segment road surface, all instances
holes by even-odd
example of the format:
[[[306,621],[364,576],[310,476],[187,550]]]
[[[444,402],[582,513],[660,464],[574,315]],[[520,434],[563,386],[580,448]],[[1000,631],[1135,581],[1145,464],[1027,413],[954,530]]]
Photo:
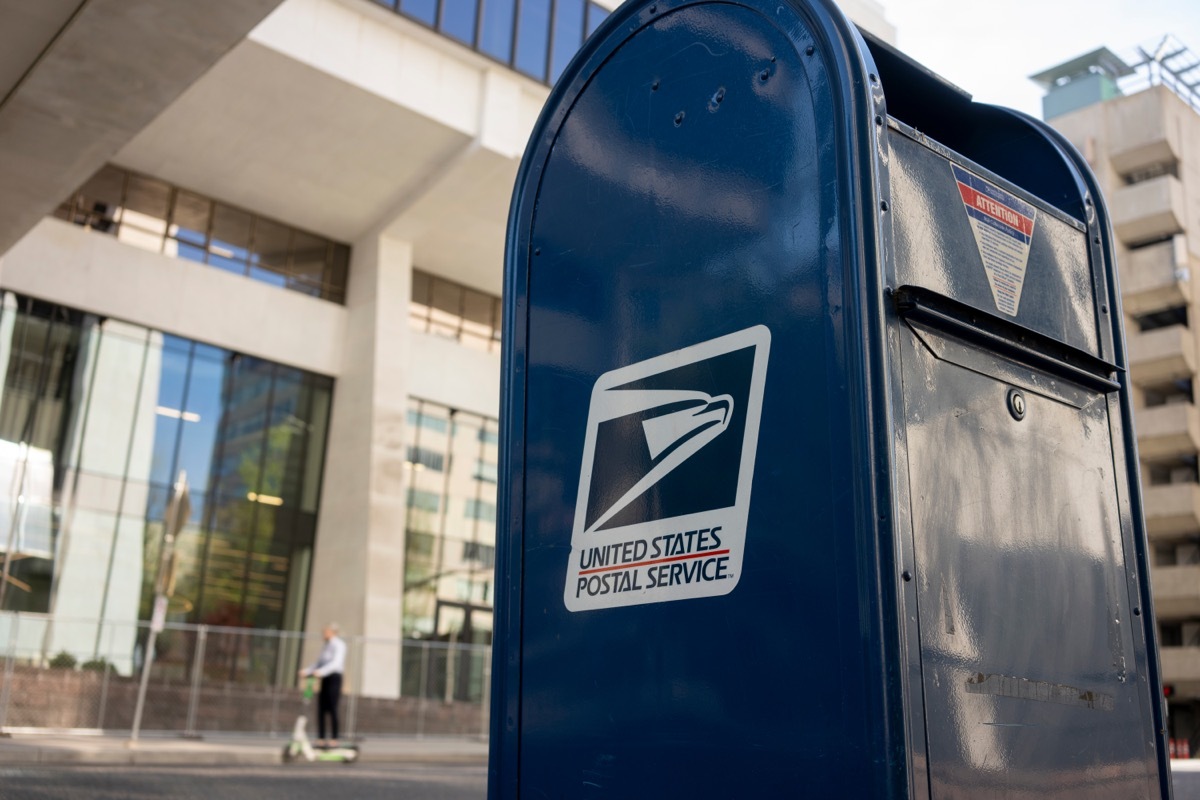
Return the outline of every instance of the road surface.
[[[347,765],[298,764],[282,766],[216,767],[104,766],[0,766],[0,800],[145,800],[168,797],[180,800],[322,800],[380,799],[433,800],[483,800],[486,793],[486,768],[479,766]]]

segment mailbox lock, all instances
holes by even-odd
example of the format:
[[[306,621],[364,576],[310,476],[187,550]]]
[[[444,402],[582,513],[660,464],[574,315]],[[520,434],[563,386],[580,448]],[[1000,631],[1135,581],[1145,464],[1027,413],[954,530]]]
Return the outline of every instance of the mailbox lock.
[[[1027,408],[1024,395],[1016,389],[1010,389],[1007,396],[1007,403],[1009,411],[1014,418],[1019,421],[1025,417]]]

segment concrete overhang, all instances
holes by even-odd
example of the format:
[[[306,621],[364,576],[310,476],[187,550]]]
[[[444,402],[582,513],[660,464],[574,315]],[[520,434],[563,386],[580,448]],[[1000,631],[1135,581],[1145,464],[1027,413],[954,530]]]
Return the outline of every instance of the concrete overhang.
[[[392,12],[366,2],[289,0],[114,156],[114,163],[352,245],[379,234],[411,242],[415,266],[493,294],[499,294],[508,207],[521,154],[548,89]]]
[[[432,165],[445,161],[471,141],[472,133],[431,118],[254,41],[245,40],[113,157],[116,163],[264,215],[351,244],[412,188],[426,180]]]
[[[0,0],[0,139],[0,255],[98,169],[273,10],[281,0],[49,0]]]

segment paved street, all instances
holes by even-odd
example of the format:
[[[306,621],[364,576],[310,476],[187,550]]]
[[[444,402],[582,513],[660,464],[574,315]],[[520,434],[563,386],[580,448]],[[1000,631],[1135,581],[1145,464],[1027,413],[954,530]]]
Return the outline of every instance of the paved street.
[[[1196,760],[1189,759],[1187,760],[1175,760],[1171,762],[1173,778],[1174,796],[1175,800],[1200,800],[1200,768]]]
[[[46,767],[0,766],[0,800],[138,800],[167,797],[183,800],[269,800],[273,798],[303,800],[403,798],[415,800],[483,800],[486,790],[486,769],[480,766],[348,765],[302,765],[245,767],[164,767],[130,766],[102,767],[66,766]]]

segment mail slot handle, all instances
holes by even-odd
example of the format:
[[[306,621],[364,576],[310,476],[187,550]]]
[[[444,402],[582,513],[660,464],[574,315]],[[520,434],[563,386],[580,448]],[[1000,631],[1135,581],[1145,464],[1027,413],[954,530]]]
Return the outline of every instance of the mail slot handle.
[[[1051,338],[965,305],[915,287],[905,286],[895,291],[893,297],[896,310],[901,317],[924,323],[990,350],[1044,370],[1098,391],[1107,393],[1119,390],[1120,385],[1115,379],[1119,367],[1065,345]]]

